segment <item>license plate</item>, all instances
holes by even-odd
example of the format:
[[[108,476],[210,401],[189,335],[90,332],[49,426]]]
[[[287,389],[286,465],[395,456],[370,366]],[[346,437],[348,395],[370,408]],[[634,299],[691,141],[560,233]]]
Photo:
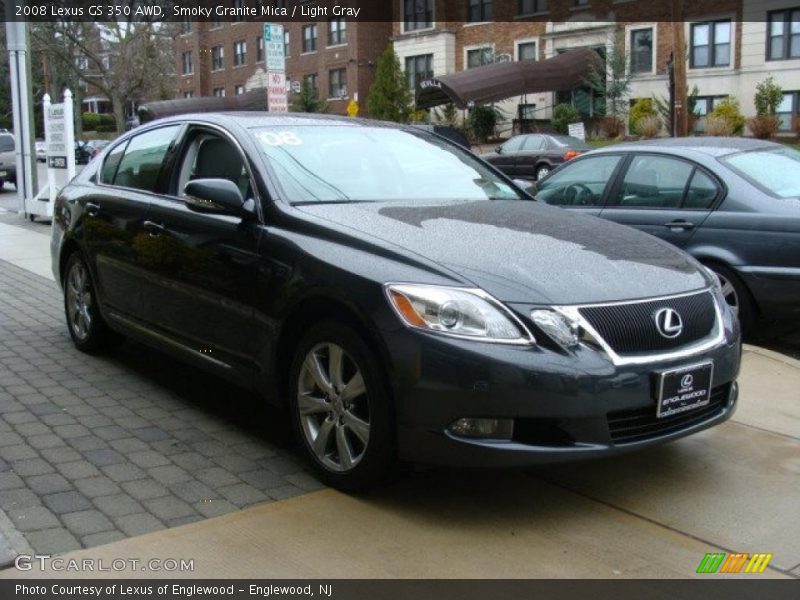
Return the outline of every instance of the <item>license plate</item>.
[[[713,362],[706,362],[657,373],[657,418],[666,417],[690,410],[700,408],[709,404],[713,370]]]

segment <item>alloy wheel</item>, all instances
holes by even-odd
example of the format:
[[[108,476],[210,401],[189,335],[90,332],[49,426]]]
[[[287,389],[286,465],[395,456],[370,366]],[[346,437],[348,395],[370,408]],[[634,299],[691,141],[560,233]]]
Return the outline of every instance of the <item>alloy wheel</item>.
[[[549,174],[550,170],[549,168],[545,167],[539,167],[541,168],[537,169],[536,175],[537,177],[537,181],[540,180]]]
[[[735,288],[730,280],[718,272],[715,272],[720,282],[722,295],[734,314],[738,317],[740,306],[739,298]]]
[[[327,469],[337,472],[346,472],[355,468],[365,455],[370,436],[370,413],[366,386],[361,370],[352,358],[337,344],[326,342],[315,345],[306,355],[298,376],[297,395],[297,409],[305,440],[316,458]]]
[[[69,324],[76,338],[81,341],[85,340],[90,334],[93,320],[92,312],[93,300],[88,274],[84,265],[80,262],[75,262],[69,272],[66,282],[66,302]]]

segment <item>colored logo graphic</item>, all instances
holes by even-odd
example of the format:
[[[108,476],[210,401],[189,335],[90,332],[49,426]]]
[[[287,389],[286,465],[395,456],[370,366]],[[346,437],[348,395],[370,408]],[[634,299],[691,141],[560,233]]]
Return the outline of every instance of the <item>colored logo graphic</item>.
[[[763,573],[767,567],[774,554],[768,553],[722,553],[707,553],[701,561],[696,572],[703,574],[715,574]]]

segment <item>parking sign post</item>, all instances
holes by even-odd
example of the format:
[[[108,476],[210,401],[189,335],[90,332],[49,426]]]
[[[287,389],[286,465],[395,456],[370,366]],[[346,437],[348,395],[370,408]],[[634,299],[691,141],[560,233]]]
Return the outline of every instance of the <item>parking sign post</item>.
[[[288,112],[288,101],[286,87],[284,39],[284,29],[282,24],[264,23],[263,30],[266,59],[268,103],[268,112]]]

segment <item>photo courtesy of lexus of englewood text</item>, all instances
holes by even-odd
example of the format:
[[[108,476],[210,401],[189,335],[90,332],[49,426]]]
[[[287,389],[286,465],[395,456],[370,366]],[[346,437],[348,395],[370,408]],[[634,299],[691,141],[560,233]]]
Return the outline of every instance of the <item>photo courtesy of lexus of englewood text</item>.
[[[416,598],[478,600],[489,598],[795,598],[800,577],[800,0],[55,0],[2,2],[0,69],[0,598]]]

